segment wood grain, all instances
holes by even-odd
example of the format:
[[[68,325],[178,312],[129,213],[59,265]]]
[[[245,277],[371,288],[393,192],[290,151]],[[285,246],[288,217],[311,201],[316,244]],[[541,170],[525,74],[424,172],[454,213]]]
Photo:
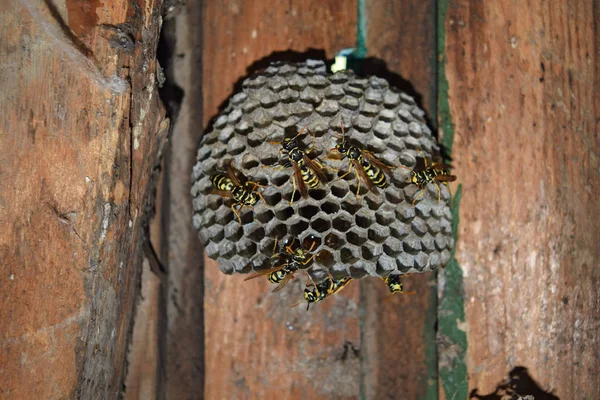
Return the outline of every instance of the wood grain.
[[[490,394],[516,366],[525,367],[540,387],[563,399],[600,399],[600,331],[599,260],[600,216],[600,184],[598,124],[600,120],[598,93],[600,82],[597,63],[599,53],[598,4],[592,1],[528,2],[526,8],[508,0],[489,3],[467,0],[449,2],[445,50],[451,114],[455,125],[454,156],[457,174],[464,187],[460,218],[457,258],[462,266],[465,279],[468,350],[469,388],[480,394]]]
[[[242,276],[223,276],[212,259],[205,262],[205,398],[270,399],[358,398],[360,389],[360,375],[359,285],[353,284],[338,295],[306,312],[302,307],[290,310],[288,306],[301,298],[300,278],[279,294],[269,295],[271,287],[265,280],[244,281]],[[217,112],[219,106],[233,91],[234,82],[246,75],[246,67],[274,52],[290,50],[303,53],[312,48],[324,49],[329,59],[342,48],[353,47],[356,36],[356,1],[323,2],[312,0],[301,2],[241,2],[233,1],[207,2],[203,11],[204,31],[203,54],[203,106],[205,126]]]
[[[405,279],[406,290],[418,292],[415,296],[397,296],[388,303],[382,304],[388,293],[381,281],[374,279],[361,282],[361,298],[365,316],[362,341],[363,345],[365,393],[367,399],[412,399],[437,397],[437,387],[435,349],[436,295],[435,274],[417,274]],[[416,98],[420,106],[426,110],[430,121],[436,120],[435,16],[435,3],[431,1],[411,1],[373,0],[366,3],[367,34],[366,38],[367,56],[386,62],[385,66],[372,63],[367,72],[386,78],[395,86],[407,92]]]
[[[119,1],[111,3],[90,2],[89,7],[78,7],[75,3],[7,0],[0,5],[0,60],[0,112],[2,116],[0,142],[0,180],[3,189],[0,195],[0,258],[2,265],[0,308],[0,398],[114,398],[122,391],[126,348],[138,286],[141,261],[141,228],[151,175],[166,134],[164,112],[155,87],[155,50],[158,37],[160,1],[147,1],[142,8],[130,2]]]

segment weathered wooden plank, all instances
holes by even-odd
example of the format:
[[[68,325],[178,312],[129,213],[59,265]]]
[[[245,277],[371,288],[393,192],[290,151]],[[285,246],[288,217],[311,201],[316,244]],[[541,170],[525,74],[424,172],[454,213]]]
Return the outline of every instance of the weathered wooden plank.
[[[457,173],[464,188],[461,206],[457,258],[464,271],[467,322],[461,328],[467,332],[469,342],[468,357],[469,389],[479,394],[490,394],[517,367],[524,367],[541,388],[551,391],[561,399],[595,399],[600,397],[599,329],[600,319],[600,270],[595,266],[600,256],[600,204],[596,194],[600,193],[598,120],[598,92],[600,81],[597,66],[599,37],[597,1],[530,2],[516,6],[513,1],[486,2],[461,0],[448,3],[445,47],[450,110],[456,133],[453,152]]]
[[[353,284],[338,295],[306,311],[302,308],[291,310],[286,307],[301,297],[301,279],[297,279],[278,295],[269,295],[270,285],[262,280],[243,282],[242,276],[224,276],[213,261],[207,259],[205,267],[205,398],[259,398],[263,399],[308,398],[358,398],[360,363],[358,358],[360,335],[358,313],[359,285]],[[353,46],[356,38],[356,1],[323,2],[311,0],[291,3],[269,2],[207,2],[204,9],[203,80],[203,107],[205,124],[216,114],[218,107],[232,92],[234,82],[245,75],[248,66],[273,52],[289,50],[304,52],[311,48],[324,49],[330,58],[340,49]]]
[[[435,274],[417,274],[405,279],[407,290],[418,292],[415,296],[397,296],[388,303],[382,304],[389,293],[383,283],[375,279],[361,282],[364,322],[362,342],[364,361],[365,394],[367,399],[398,399],[437,398],[437,388],[435,348],[436,299]],[[427,113],[430,121],[436,121],[436,75],[435,1],[409,1],[371,0],[366,3],[366,44],[367,56],[384,61],[387,68],[372,67],[367,71],[386,78],[394,85],[414,96]]]
[[[169,101],[176,102],[183,95],[165,161],[165,189],[163,193],[166,206],[161,211],[164,237],[163,244],[168,249],[164,259],[169,265],[167,355],[167,399],[201,398],[204,388],[204,317],[203,313],[204,287],[203,250],[192,225],[191,178],[190,172],[195,162],[197,146],[203,130],[202,111],[202,33],[201,12],[204,2],[188,2],[186,6],[177,11],[174,16],[163,24],[163,56],[170,58],[165,67],[167,80],[163,93]]]
[[[3,267],[0,279],[0,365],[0,398],[114,398],[122,389],[126,347],[138,287],[141,256],[141,228],[152,168],[156,165],[158,149],[166,133],[163,110],[155,86],[155,50],[158,37],[160,1],[148,1],[142,8],[130,2],[98,3],[83,6],[78,2],[8,1],[1,2],[0,29],[3,33],[0,45],[0,112],[2,116],[0,142],[0,178],[3,190],[0,194],[0,259]]]

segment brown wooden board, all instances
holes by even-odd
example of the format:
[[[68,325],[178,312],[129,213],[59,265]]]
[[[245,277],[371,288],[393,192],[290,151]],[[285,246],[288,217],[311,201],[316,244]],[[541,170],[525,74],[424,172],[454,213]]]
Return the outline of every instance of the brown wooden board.
[[[314,307],[308,312],[302,307],[290,310],[288,306],[301,298],[303,279],[295,279],[282,293],[268,295],[272,287],[264,278],[243,283],[243,276],[224,276],[213,260],[205,260],[205,398],[270,399],[358,398],[360,389],[360,371],[359,285],[354,283],[338,295]],[[246,74],[246,67],[274,52],[291,50],[303,53],[311,48],[325,49],[327,57],[332,58],[337,51],[354,45],[356,38],[356,1],[327,2],[312,0],[300,2],[238,2],[234,1],[206,2],[203,12],[204,31],[202,72],[204,125],[217,114],[219,105],[233,93],[233,84]]]
[[[68,1],[50,2],[7,0],[0,4],[0,88],[1,133],[0,138],[0,255],[2,275],[0,281],[0,397],[13,399],[56,398],[114,398],[122,391],[126,350],[141,270],[142,226],[151,173],[167,131],[168,122],[157,94],[155,52],[158,37],[160,1],[147,1],[142,5],[121,1],[109,3]]]
[[[412,275],[405,279],[406,290],[418,292],[413,296],[396,295],[390,302],[382,304],[388,293],[382,282],[376,279],[368,279],[361,283],[364,324],[362,341],[365,357],[363,366],[365,394],[367,399],[400,399],[437,398],[437,387],[435,349],[436,294],[434,273]],[[385,69],[376,62],[366,71],[387,78],[394,85],[414,96],[427,113],[430,121],[436,121],[436,78],[435,1],[409,1],[373,0],[366,2],[366,43],[367,57],[372,57],[385,62]]]
[[[450,111],[454,126],[454,165],[464,189],[460,209],[459,242],[456,256],[463,269],[467,323],[460,326],[468,335],[468,358],[469,390],[478,395],[490,395],[511,373],[521,376],[522,383],[530,376],[529,386],[552,392],[561,399],[600,399],[600,295],[600,270],[597,265],[600,258],[600,141],[598,136],[600,77],[598,66],[600,42],[598,1],[570,1],[517,3],[510,1],[488,2],[461,0],[448,2],[445,49]],[[522,384],[518,394],[529,394]]]

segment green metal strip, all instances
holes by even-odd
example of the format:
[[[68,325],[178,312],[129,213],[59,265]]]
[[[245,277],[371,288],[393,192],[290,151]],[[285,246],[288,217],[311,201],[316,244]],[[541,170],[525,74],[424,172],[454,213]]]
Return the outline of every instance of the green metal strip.
[[[465,323],[465,299],[462,270],[455,256],[458,239],[459,207],[462,194],[462,188],[460,184],[451,204],[452,218],[452,231],[454,243],[450,261],[446,267],[439,272],[439,283],[443,285],[438,311],[439,375],[446,399],[466,399],[468,395],[468,387],[466,357],[467,347],[467,334],[460,326]],[[452,151],[455,132],[449,102],[449,84],[447,79],[445,66],[447,61],[445,49],[446,38],[445,23],[447,16],[449,0],[439,0],[438,5],[438,21],[437,34],[439,63],[438,68],[438,111],[440,126],[443,131],[442,145],[449,155]]]

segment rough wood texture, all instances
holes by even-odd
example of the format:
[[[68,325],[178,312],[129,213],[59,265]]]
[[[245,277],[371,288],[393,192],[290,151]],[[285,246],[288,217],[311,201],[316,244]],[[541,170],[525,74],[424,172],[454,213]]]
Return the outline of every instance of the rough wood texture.
[[[224,276],[212,260],[207,260],[205,267],[205,335],[206,385],[204,393],[206,398],[255,398],[268,399],[297,398],[358,398],[360,389],[360,363],[358,358],[360,335],[358,315],[359,285],[353,284],[338,295],[314,307],[307,313],[303,307],[290,310],[287,306],[300,299],[304,277],[300,276],[280,294],[268,295],[272,287],[264,278],[244,283],[242,276]],[[218,107],[233,91],[233,84],[246,73],[246,67],[275,51],[293,50],[303,52],[311,48],[324,48],[330,58],[340,49],[353,46],[356,38],[356,1],[325,2],[312,0],[292,3],[268,2],[241,3],[232,1],[206,3],[204,11],[203,77],[204,127],[217,112]]]
[[[597,265],[600,254],[600,208],[599,139],[598,135],[600,76],[597,64],[600,46],[598,1],[531,2],[518,7],[511,1],[487,2],[460,0],[449,3],[446,31],[447,76],[450,86],[450,109],[455,127],[454,156],[457,174],[464,187],[461,206],[457,258],[464,270],[467,320],[469,389],[481,394],[490,394],[514,367],[523,366],[543,390],[551,390],[561,399],[600,399],[600,324],[600,270]]]
[[[203,250],[192,225],[191,171],[195,161],[197,146],[203,130],[202,111],[202,31],[201,14],[202,2],[190,1],[185,7],[178,11],[176,16],[166,21],[163,28],[164,46],[168,48],[166,56],[172,57],[166,69],[170,87],[166,87],[166,95],[175,102],[181,94],[177,92],[183,87],[184,95],[165,160],[165,187],[163,193],[166,206],[162,211],[163,232],[168,236],[163,242],[163,248],[167,247],[167,256],[162,258],[169,264],[167,356],[167,398],[172,399],[201,399],[204,388],[204,318],[203,314],[204,288]]]
[[[0,258],[2,265],[0,308],[0,398],[113,398],[122,390],[126,347],[138,287],[141,256],[141,229],[151,173],[168,126],[156,89],[155,52],[159,28],[160,1],[148,1],[142,5],[121,1],[111,3],[49,2],[7,0],[0,7],[0,60],[0,111],[3,132],[0,138],[0,179],[2,186],[0,197]]]
[[[362,342],[365,358],[364,363],[365,394],[367,399],[402,399],[433,398],[437,395],[435,348],[436,299],[435,273],[413,275],[405,279],[406,290],[418,292],[414,297],[397,295],[389,303],[383,304],[388,292],[379,280],[366,280],[361,283],[361,306],[364,310],[364,324]],[[427,112],[429,121],[435,121],[436,106],[435,61],[436,48],[435,33],[435,5],[433,1],[411,1],[373,0],[366,3],[367,34],[366,38],[367,56],[385,61],[387,69],[377,68],[376,64],[367,71],[387,78],[391,83],[412,95]]]

